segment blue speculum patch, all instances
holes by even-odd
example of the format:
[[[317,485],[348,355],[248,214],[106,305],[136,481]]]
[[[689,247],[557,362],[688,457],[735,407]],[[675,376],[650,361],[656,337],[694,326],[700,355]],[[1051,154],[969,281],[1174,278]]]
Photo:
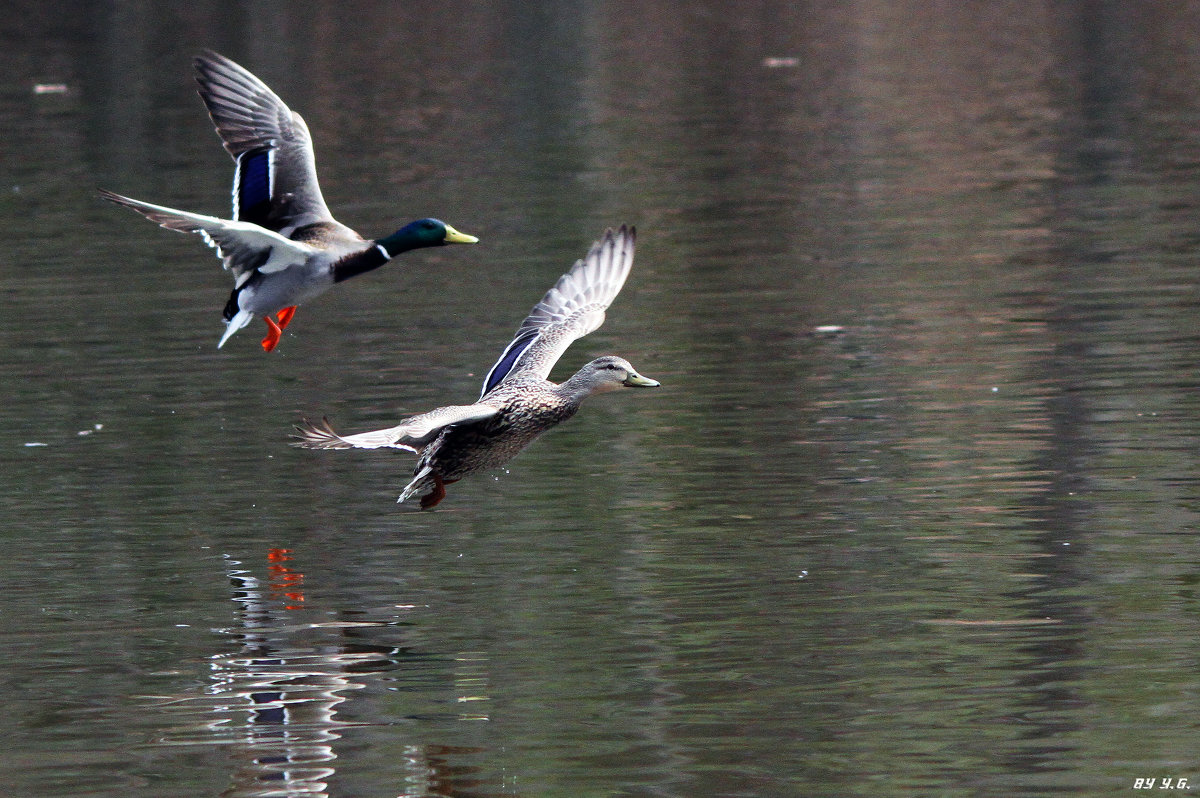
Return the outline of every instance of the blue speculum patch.
[[[239,220],[265,226],[270,207],[271,193],[271,149],[265,148],[244,153],[238,159],[238,183],[236,190]]]
[[[482,394],[486,395],[508,375],[517,360],[526,350],[537,337],[538,330],[530,329],[520,335],[512,341],[499,360],[487,375]]]

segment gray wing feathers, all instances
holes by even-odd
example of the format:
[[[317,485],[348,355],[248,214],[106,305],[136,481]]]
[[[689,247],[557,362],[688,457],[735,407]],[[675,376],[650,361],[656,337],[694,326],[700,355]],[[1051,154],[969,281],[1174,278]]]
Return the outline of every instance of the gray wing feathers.
[[[576,262],[568,273],[564,274],[536,305],[517,330],[514,340],[535,332],[536,338],[515,361],[508,373],[498,384],[519,374],[547,378],[554,365],[571,343],[599,328],[605,319],[604,312],[623,287],[632,266],[636,241],[636,229],[623,225],[617,230],[608,229],[600,240],[592,246],[586,257]]]
[[[99,193],[104,199],[133,209],[165,228],[177,231],[201,234],[208,244],[216,249],[226,268],[233,272],[240,286],[243,277],[256,269],[265,272],[278,271],[296,262],[302,262],[316,250],[306,244],[292,241],[274,232],[253,224],[223,219],[179,210],[136,200],[102,189]]]
[[[292,225],[297,227],[319,221],[335,222],[326,205],[317,180],[314,150],[307,126],[300,115],[293,112],[273,91],[254,75],[236,63],[212,51],[206,51],[193,61],[200,94],[225,148],[235,158],[248,151],[268,147],[276,149],[274,182],[276,199],[287,198],[293,216]]]
[[[445,428],[452,425],[482,421],[495,415],[500,411],[496,408],[479,404],[466,406],[452,406],[442,407],[407,419],[395,427],[347,436],[338,435],[324,419],[321,426],[306,422],[296,428],[299,432],[297,446],[316,449],[383,448],[397,448],[416,452],[431,441]]]
[[[318,449],[339,449],[362,448],[368,449],[385,448],[400,448],[415,452],[418,450],[412,446],[399,443],[402,427],[379,430],[348,436],[341,436],[333,430],[327,419],[323,419],[320,425],[305,421],[295,429],[300,433],[294,437],[298,439],[293,445],[305,448]]]

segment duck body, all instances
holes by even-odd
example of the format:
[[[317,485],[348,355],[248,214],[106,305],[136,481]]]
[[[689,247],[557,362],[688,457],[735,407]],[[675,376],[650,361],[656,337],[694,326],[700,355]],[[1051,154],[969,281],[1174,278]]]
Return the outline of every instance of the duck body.
[[[444,427],[433,441],[421,449],[413,479],[404,489],[400,501],[431,488],[435,491],[438,480],[445,484],[505,465],[544,432],[574,416],[579,409],[582,399],[573,400],[551,383],[544,381],[524,380],[499,387],[478,403],[484,406],[496,408],[497,414],[481,421]]]
[[[219,346],[223,346],[224,342],[235,332],[256,317],[269,317],[288,307],[295,307],[315,298],[332,288],[335,283],[332,273],[331,253],[318,251],[301,262],[290,263],[285,269],[273,274],[255,269],[246,281],[234,288],[230,295],[223,312],[223,317],[228,324]]]
[[[339,260],[363,251],[368,244],[360,235],[338,223],[317,222],[301,227],[282,227],[278,232],[293,241],[307,246],[312,250],[305,258],[296,257],[274,269],[254,268],[246,278],[236,283],[223,312],[225,322],[231,322],[241,313],[249,314],[248,321],[257,316],[267,317],[289,306],[296,306],[315,298],[334,286],[333,265]],[[227,329],[219,346],[233,333]],[[234,331],[244,325],[234,324]]]
[[[399,496],[400,503],[422,492],[421,507],[428,510],[445,497],[445,486],[462,478],[505,465],[541,434],[574,416],[589,395],[627,387],[657,387],[659,383],[640,375],[628,361],[612,355],[594,359],[561,385],[550,381],[545,376],[572,341],[601,326],[605,310],[622,286],[632,263],[635,232],[625,227],[609,232],[539,302],[486,378],[481,398],[472,405],[444,407],[403,420],[397,427],[346,436],[338,435],[328,423],[299,425],[299,446],[322,449],[373,448],[399,448],[419,454],[413,477]]]
[[[445,237],[463,236],[436,219],[424,219],[412,223],[385,240],[366,241],[357,235],[331,235],[324,225],[311,225],[293,231],[293,240],[312,248],[306,257],[290,259],[282,268],[274,269],[269,258],[261,267],[253,270],[246,279],[235,286],[226,304],[223,315],[228,325],[218,347],[235,332],[259,315],[270,322],[271,313],[282,313],[324,293],[338,283],[383,266],[394,256],[411,249],[454,242],[442,241]],[[433,242],[424,244],[421,239],[426,227]]]
[[[170,230],[200,234],[217,252],[236,283],[223,313],[227,326],[217,347],[256,317],[262,317],[269,328],[262,348],[272,351],[299,304],[317,297],[342,280],[379,268],[400,253],[420,248],[478,241],[437,219],[418,219],[384,238],[369,241],[332,217],[323,198],[316,175],[315,156],[307,126],[300,115],[291,111],[263,82],[235,62],[209,51],[194,59],[200,94],[225,148],[235,161],[232,219],[227,220],[148,203],[103,190],[101,197],[132,209]]]

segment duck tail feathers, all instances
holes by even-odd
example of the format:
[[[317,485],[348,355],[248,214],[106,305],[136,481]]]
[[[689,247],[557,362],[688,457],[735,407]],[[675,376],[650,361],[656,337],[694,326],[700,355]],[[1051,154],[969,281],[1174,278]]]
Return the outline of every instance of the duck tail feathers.
[[[403,503],[414,495],[422,491],[427,487],[431,480],[432,468],[426,465],[419,471],[403,490],[396,503]]]
[[[250,323],[254,317],[254,314],[246,310],[240,310],[229,319],[224,333],[216,346],[220,349],[233,334]]]

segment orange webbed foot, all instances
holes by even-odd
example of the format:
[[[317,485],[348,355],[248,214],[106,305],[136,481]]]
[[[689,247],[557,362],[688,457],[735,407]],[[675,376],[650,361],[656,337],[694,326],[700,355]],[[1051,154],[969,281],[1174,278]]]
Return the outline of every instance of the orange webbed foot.
[[[432,491],[421,498],[419,506],[423,509],[430,509],[434,507],[444,499],[446,495],[445,485],[447,484],[439,475],[434,474],[435,487]]]
[[[288,306],[278,311],[277,315],[278,321],[278,325],[281,330],[286,328],[292,319],[297,309],[297,306]]]
[[[269,316],[264,316],[263,319],[268,327],[268,333],[261,343],[263,350],[270,353],[278,344],[281,337],[282,331],[279,325]]]

